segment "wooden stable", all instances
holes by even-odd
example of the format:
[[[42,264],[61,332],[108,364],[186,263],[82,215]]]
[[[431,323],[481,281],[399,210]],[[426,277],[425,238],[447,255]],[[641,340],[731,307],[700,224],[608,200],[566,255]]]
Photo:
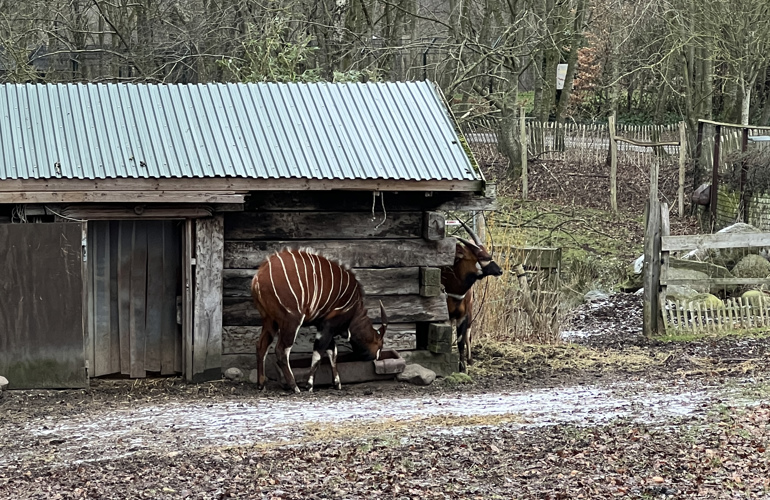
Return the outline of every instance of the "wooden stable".
[[[376,320],[381,300],[390,318],[386,347],[410,351],[418,346],[417,332],[447,319],[445,296],[441,293],[438,267],[454,262],[455,240],[445,237],[443,210],[489,210],[493,202],[491,191],[465,151],[439,93],[429,81],[364,85],[213,84],[203,85],[0,85],[0,111],[8,113],[9,125],[0,130],[0,275],[0,373],[9,379],[11,388],[87,386],[90,377],[147,377],[180,374],[190,382],[221,378],[223,370],[235,366],[248,369],[255,364],[255,344],[261,330],[260,319],[249,295],[251,279],[265,255],[286,247],[309,248],[354,268],[364,288],[369,312]],[[294,352],[309,351],[313,333],[304,331]],[[35,150],[24,150],[23,144],[39,144]]]

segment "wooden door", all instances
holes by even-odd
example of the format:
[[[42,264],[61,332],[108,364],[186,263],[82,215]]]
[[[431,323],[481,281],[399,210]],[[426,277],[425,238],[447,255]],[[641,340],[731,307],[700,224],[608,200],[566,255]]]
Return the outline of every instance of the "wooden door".
[[[0,224],[0,373],[8,379],[12,389],[35,388],[80,388],[88,385],[84,349],[84,263],[83,246],[85,225],[77,223],[49,224],[32,224]]]
[[[89,255],[89,336],[86,349],[92,376],[120,374],[136,378],[146,377],[148,373],[167,375],[182,372],[181,329],[177,322],[177,296],[181,294],[181,222],[167,221],[124,220],[120,221],[89,221],[88,241]]]

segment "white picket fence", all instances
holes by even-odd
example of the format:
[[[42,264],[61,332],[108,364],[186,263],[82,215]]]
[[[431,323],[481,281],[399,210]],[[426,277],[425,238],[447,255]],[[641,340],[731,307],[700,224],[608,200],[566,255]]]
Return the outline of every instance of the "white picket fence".
[[[708,304],[699,301],[673,300],[667,299],[663,316],[666,323],[666,328],[681,332],[689,331],[695,334],[710,332],[714,333],[739,329],[763,328],[770,327],[770,299],[763,296],[748,298],[732,298],[727,300],[722,304]]]

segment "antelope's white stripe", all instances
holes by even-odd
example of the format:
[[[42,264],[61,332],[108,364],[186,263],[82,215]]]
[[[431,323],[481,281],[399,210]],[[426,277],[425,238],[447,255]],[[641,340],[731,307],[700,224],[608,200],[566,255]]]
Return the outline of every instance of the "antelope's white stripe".
[[[267,260],[269,272],[270,279],[273,290],[274,295],[277,299],[279,303],[287,312],[291,312],[287,306],[283,303],[277,291],[273,277],[272,263],[272,259],[268,258]]]
[[[345,297],[345,292],[346,294],[350,284],[350,274],[343,270],[345,269],[340,268],[341,271],[347,279],[344,291],[340,292],[335,300],[334,304],[337,304],[340,299]],[[339,307],[334,310],[338,310],[341,308]]]
[[[301,291],[301,304],[303,308],[306,307],[307,304],[305,300],[305,287],[302,280],[299,269],[296,257],[295,258],[294,252],[290,252],[290,256],[291,255],[294,262],[295,268],[297,275],[298,281]]]
[[[283,273],[286,280],[286,285],[295,299],[297,304],[297,313],[300,314],[302,313],[300,304],[299,299],[296,294],[289,280],[287,270],[284,262],[279,254],[276,254],[281,263],[283,269]]]
[[[313,268],[314,285],[313,300],[313,320],[320,314],[319,306],[323,290],[323,276],[320,257],[314,254],[310,254],[311,263]],[[316,269],[316,259],[318,262],[318,266]]]
[[[331,280],[328,291],[324,290],[324,292],[326,295],[326,300],[321,308],[320,307],[319,313],[324,313],[331,297],[334,287],[334,278],[332,264],[328,259],[326,259],[329,265],[330,277]],[[321,274],[322,276],[322,269]],[[320,258],[319,261],[320,263]]]

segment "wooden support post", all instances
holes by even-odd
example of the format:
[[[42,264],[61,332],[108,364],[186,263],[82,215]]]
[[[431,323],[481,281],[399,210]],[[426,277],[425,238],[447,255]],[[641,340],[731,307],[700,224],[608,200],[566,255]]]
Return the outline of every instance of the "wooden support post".
[[[659,299],[661,246],[661,207],[658,198],[658,164],[656,163],[651,167],[650,178],[650,197],[647,208],[644,254],[644,269],[643,320],[643,332],[649,338],[660,330],[658,322],[660,314],[660,303]]]
[[[428,350],[437,354],[447,354],[452,352],[453,338],[453,331],[452,326],[448,323],[428,323]]]
[[[740,205],[740,209],[742,213],[743,223],[749,223],[749,199],[747,194],[746,183],[748,170],[748,166],[744,156],[741,161],[740,188],[739,188],[741,200]],[[748,148],[749,132],[748,128],[742,128],[741,145],[741,152],[745,154]]]
[[[716,224],[718,190],[719,176],[720,157],[721,151],[721,125],[716,125],[715,128],[714,147],[713,151],[714,155],[713,162],[710,203],[711,221],[712,229]]]
[[[528,181],[527,148],[527,139],[526,126],[525,113],[523,104],[519,104],[519,133],[520,149],[522,173],[522,199],[526,200],[528,196]]]
[[[420,280],[419,295],[425,297],[438,297],[441,293],[441,268],[425,267],[420,267]]]
[[[658,331],[665,334],[666,326],[665,312],[666,304],[666,296],[667,288],[665,284],[659,287],[659,308]],[[660,203],[661,229],[661,237],[670,236],[669,208],[667,203]],[[670,252],[663,252],[661,248],[660,255],[660,259],[661,269],[659,279],[663,280],[667,279],[669,270],[670,260]]]
[[[440,212],[427,211],[423,213],[423,227],[422,234],[423,238],[429,241],[435,241],[444,239],[445,235],[445,218]]]
[[[615,136],[616,136],[616,118],[614,113],[609,118],[609,145],[610,167],[610,198],[611,208],[613,212],[618,212],[617,199],[617,144]]]
[[[685,172],[686,162],[687,146],[685,122],[680,120],[679,125],[679,175],[678,198],[678,215],[681,219],[684,215],[684,194]]]

